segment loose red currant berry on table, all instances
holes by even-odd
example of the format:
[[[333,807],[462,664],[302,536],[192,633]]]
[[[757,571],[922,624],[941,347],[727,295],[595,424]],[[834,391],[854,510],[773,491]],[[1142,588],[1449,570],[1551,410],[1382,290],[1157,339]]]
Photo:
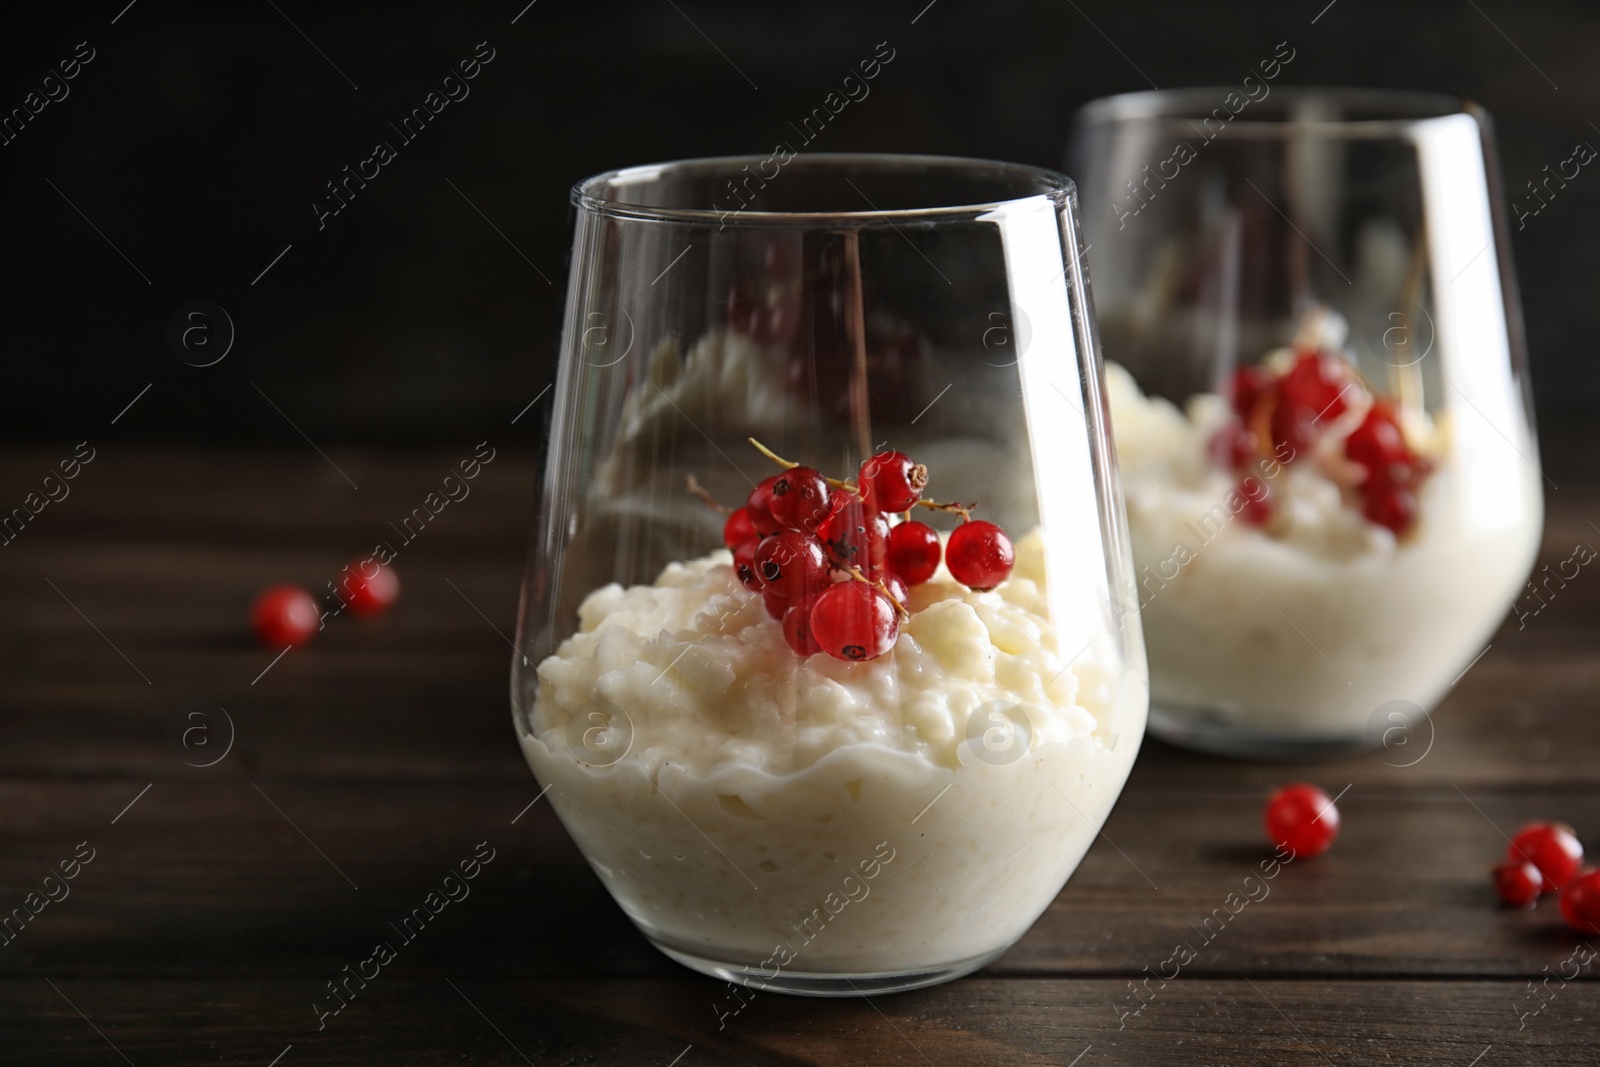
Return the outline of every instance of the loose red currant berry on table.
[[[1340,825],[1339,812],[1325,792],[1312,784],[1296,783],[1281,788],[1269,798],[1264,815],[1268,838],[1276,845],[1286,846],[1298,856],[1315,856],[1327,850],[1337,836]]]
[[[828,579],[828,564],[821,545],[811,536],[797,531],[789,530],[764,539],[758,546],[754,558],[754,568],[766,591],[787,598],[798,598],[821,588]]]
[[[1497,893],[1502,901],[1512,906],[1530,908],[1535,907],[1541,892],[1541,874],[1533,864],[1520,860],[1505,862],[1493,868],[1492,873]]]
[[[823,650],[812,634],[810,618],[811,611],[809,606],[792,606],[782,615],[782,629],[785,639],[793,651],[799,656],[808,656]]]
[[[798,465],[779,475],[771,487],[769,511],[782,528],[813,534],[818,532],[831,515],[830,500],[830,488],[825,478],[813,468]]]
[[[836,507],[823,532],[823,539],[829,555],[840,568],[859,567],[865,574],[883,565],[887,554],[887,546],[890,530],[887,519],[881,512],[865,504],[857,497],[841,494],[847,498],[843,505]]]
[[[907,511],[920,499],[928,480],[927,467],[915,463],[905,454],[895,451],[887,451],[873,456],[862,464],[858,472],[859,493],[865,501],[880,511],[892,513]]]
[[[1564,917],[1571,926],[1586,933],[1600,934],[1600,869],[1588,868],[1577,875],[1561,890],[1560,905]]]
[[[1531,863],[1542,873],[1544,891],[1553,891],[1561,888],[1576,875],[1582,864],[1583,848],[1570,827],[1559,822],[1534,822],[1525,826],[1512,838],[1506,853],[1506,861]]]
[[[781,475],[773,475],[763,480],[751,491],[745,506],[752,524],[759,535],[764,536],[777,532],[783,527],[771,513],[772,489]]]
[[[295,586],[281,585],[271,587],[263,591],[254,602],[251,612],[251,627],[259,641],[266,647],[273,648],[303,645],[317,631],[320,621],[320,613],[316,602],[309,593]]]
[[[346,604],[353,614],[364,617],[374,616],[387,610],[397,598],[400,590],[399,579],[391,567],[379,564],[375,559],[369,558],[351,563],[345,567],[346,577],[340,581],[340,589]]]
[[[1014,547],[1006,533],[996,524],[981,520],[962,522],[950,536],[945,551],[946,566],[957,581],[977,591],[987,591],[1004,582],[1012,571],[1015,559]]]
[[[735,573],[741,583],[753,592],[762,592],[763,584],[756,571],[755,558],[759,544],[757,540],[751,539],[738,546],[733,552]]]
[[[755,540],[758,536],[748,508],[743,506],[732,511],[727,518],[723,530],[724,545],[731,551],[737,549],[739,545],[748,540]]]
[[[894,526],[889,533],[885,560],[886,566],[903,580],[908,586],[922,584],[931,578],[937,570],[943,552],[937,532],[931,527],[921,522],[907,521]]]
[[[839,659],[853,661],[868,660],[881,655],[892,647],[898,634],[897,611],[882,594],[864,582],[848,581],[834,584],[820,594],[812,606],[810,620],[812,635],[822,650]]]

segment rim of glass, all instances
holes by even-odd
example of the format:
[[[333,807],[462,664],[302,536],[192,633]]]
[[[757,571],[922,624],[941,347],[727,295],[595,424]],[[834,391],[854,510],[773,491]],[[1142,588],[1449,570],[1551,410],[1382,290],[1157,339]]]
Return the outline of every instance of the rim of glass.
[[[1231,115],[1222,131],[1233,137],[1271,139],[1317,135],[1328,137],[1403,137],[1422,123],[1463,114],[1485,123],[1489,117],[1484,108],[1467,98],[1444,93],[1348,87],[1284,86],[1272,88],[1260,103],[1280,94],[1291,101],[1324,101],[1377,114],[1359,119],[1286,119],[1278,112],[1252,111],[1250,103]],[[1238,85],[1130,92],[1099,98],[1086,104],[1078,114],[1081,125],[1141,122],[1164,125],[1173,132],[1194,133],[1191,123],[1211,117],[1214,110],[1227,111],[1222,101],[1228,94],[1241,92]]]
[[[982,214],[1044,196],[1060,206],[1076,192],[1075,182],[1060,171],[1026,164],[944,155],[888,153],[802,153],[784,165],[882,167],[930,166],[980,176],[983,172],[1038,183],[1042,190],[1032,194],[928,207],[881,209],[870,205],[858,210],[795,212],[666,207],[634,203],[597,192],[613,185],[650,181],[670,172],[698,172],[736,177],[773,157],[760,155],[702,157],[633,166],[599,173],[575,183],[571,190],[571,201],[581,208],[612,217],[661,221],[704,223],[714,221],[722,225],[767,226],[790,224],[813,225],[835,221],[856,226],[886,221]]]

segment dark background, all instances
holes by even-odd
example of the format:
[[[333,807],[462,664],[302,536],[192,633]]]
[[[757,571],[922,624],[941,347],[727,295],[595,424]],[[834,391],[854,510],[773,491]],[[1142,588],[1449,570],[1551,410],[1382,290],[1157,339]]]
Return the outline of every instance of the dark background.
[[[771,150],[861,60],[887,40],[896,58],[811,146],[814,151],[877,150],[960,154],[1060,166],[1074,109],[1098,95],[1143,88],[1236,83],[1283,40],[1298,52],[1279,83],[1364,85],[1455,92],[1482,102],[1496,117],[1505,176],[1513,194],[1584,140],[1600,147],[1600,89],[1590,76],[1600,51],[1600,7],[1459,0],[1405,5],[1358,0],[1232,3],[987,2],[907,0],[787,5],[683,0],[601,5],[539,0],[511,25],[527,1],[316,6],[300,0],[229,5],[111,0],[11,22],[0,44],[0,109],[16,108],[50,68],[87,40],[97,56],[0,154],[8,272],[0,337],[0,440],[65,446],[89,436],[141,442],[305,447],[264,394],[317,443],[456,444],[503,425],[550,382],[564,290],[572,182],[597,170],[660,159]],[[1514,236],[1546,462],[1554,473],[1586,457],[1582,432],[1600,392],[1589,340],[1600,327],[1594,289],[1600,173],[1586,171]],[[173,309],[197,297],[224,306],[238,330],[232,353],[208,369],[180,363],[164,337]],[[483,40],[495,60],[408,146],[389,129]],[[320,232],[310,204],[343,167],[367,157],[378,139],[395,143],[400,155]],[[107,424],[149,382],[153,387],[112,431]],[[535,439],[541,422],[530,417],[517,428]],[[293,246],[254,286],[251,281],[289,244]]]

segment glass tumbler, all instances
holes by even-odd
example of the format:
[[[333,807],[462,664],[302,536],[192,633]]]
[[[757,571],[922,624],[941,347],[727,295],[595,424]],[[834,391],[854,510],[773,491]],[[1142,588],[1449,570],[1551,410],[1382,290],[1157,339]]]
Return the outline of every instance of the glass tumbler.
[[[978,969],[1020,938],[1069,877],[1112,807],[1142,740],[1148,685],[1138,622],[1119,611],[1134,589],[1092,318],[1079,261],[1074,187],[1058,173],[996,163],[924,157],[813,156],[682,161],[600,174],[575,187],[576,225],[551,429],[519,620],[511,699],[521,748],[567,830],[622,909],[653,944],[691,969],[791,994],[850,995],[930,985]]]
[[[1415,762],[1432,740],[1431,710],[1476,659],[1524,585],[1542,533],[1542,487],[1503,198],[1488,116],[1477,106],[1452,97],[1353,90],[1276,88],[1252,76],[1238,90],[1204,89],[1129,94],[1093,102],[1079,115],[1071,151],[1085,180],[1085,233],[1093,272],[1152,679],[1151,731],[1191,748],[1254,758],[1289,758],[1384,744],[1392,764]]]

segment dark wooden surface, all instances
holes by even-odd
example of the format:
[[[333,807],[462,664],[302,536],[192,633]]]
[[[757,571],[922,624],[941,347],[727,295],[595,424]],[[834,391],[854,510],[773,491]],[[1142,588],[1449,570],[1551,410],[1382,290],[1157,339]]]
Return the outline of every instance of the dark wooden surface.
[[[1420,747],[1323,765],[1276,767],[1197,757],[1149,740],[1104,834],[1056,902],[1015,950],[978,975],[932,990],[844,1003],[758,995],[735,1016],[727,988],[679,968],[649,948],[606,895],[543,803],[518,816],[538,792],[513,739],[506,697],[510,633],[533,493],[530,455],[512,444],[398,559],[404,596],[390,616],[364,625],[343,621],[272,666],[242,627],[253,592],[274,580],[321,585],[427,494],[457,454],[333,453],[357,490],[318,457],[133,452],[106,445],[64,501],[49,506],[0,557],[0,913],[18,905],[83,840],[97,851],[62,901],[49,904],[0,954],[0,1062],[35,1064],[354,1064],[1122,1064],[1578,1064],[1600,1060],[1600,988],[1589,965],[1570,983],[1554,976],[1582,941],[1563,926],[1552,899],[1531,913],[1498,909],[1485,873],[1516,824],[1535,817],[1565,818],[1600,848],[1599,580],[1586,569],[1539,616],[1506,626],[1436,714],[1432,749],[1409,767]],[[1266,791],[1293,776],[1342,790],[1343,836],[1327,856],[1293,864],[1148,1002],[1141,1012],[1129,983],[1155,971],[1265,855],[1258,815]],[[466,900],[451,906],[322,1031],[311,1005],[458,861],[485,839],[497,852]],[[237,729],[229,754],[212,768],[191,768],[167,739],[171,718],[196,698],[224,706]],[[1600,544],[1600,491],[1565,483],[1550,495],[1544,560],[1565,559],[1579,540]],[[0,486],[25,492],[59,456],[37,452],[0,459]]]

